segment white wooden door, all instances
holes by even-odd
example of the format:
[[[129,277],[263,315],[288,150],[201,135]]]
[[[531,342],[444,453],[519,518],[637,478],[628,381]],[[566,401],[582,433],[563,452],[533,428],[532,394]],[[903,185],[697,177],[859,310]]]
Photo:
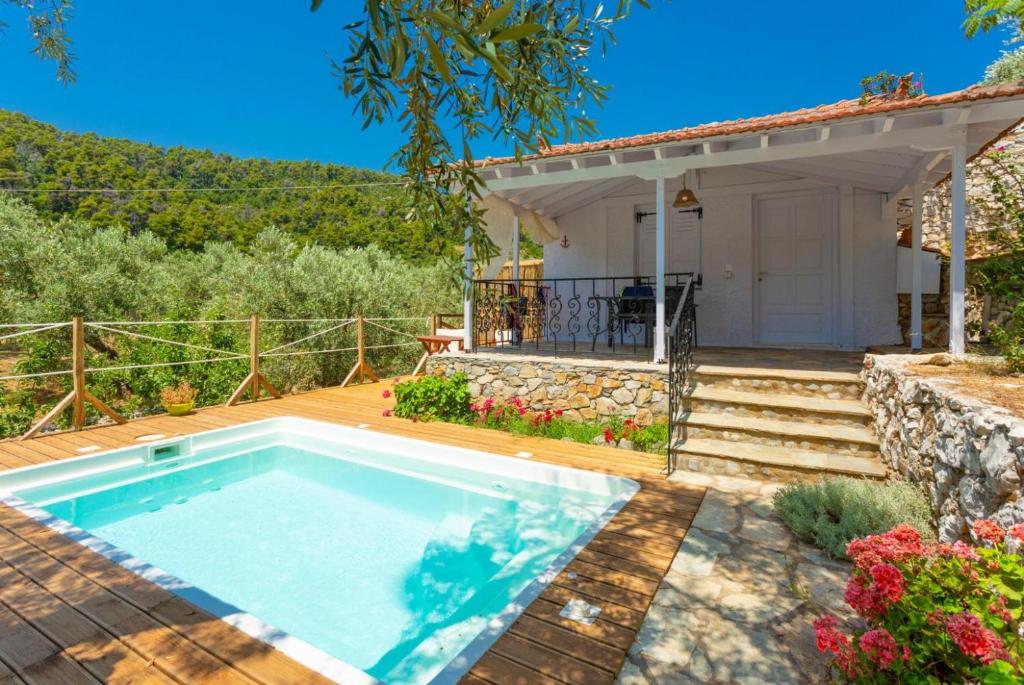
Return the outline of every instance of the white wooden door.
[[[760,342],[770,344],[828,344],[834,342],[833,323],[833,272],[835,233],[834,196],[828,192],[785,197],[763,198],[757,200],[757,270],[756,279],[758,338]]]
[[[700,221],[698,212],[667,207],[667,218],[666,273],[699,273],[701,248]],[[636,229],[636,275],[655,277],[656,271],[656,209],[654,205],[636,206],[638,219]],[[610,245],[608,249],[616,249]]]

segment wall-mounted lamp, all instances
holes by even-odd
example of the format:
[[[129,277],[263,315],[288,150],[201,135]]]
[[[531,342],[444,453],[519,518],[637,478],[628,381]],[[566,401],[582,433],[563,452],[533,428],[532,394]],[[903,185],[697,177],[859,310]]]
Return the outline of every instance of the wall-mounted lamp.
[[[559,243],[562,248],[567,248],[570,246],[570,242],[567,236],[568,235],[563,235],[563,237]]]

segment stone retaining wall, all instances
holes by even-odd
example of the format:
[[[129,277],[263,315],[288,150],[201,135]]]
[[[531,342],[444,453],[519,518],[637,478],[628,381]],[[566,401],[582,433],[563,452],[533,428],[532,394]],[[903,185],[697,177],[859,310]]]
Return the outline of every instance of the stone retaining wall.
[[[922,485],[929,497],[941,541],[967,539],[973,521],[990,517],[1005,526],[1024,521],[1022,481],[1024,477],[1024,419],[1014,417],[1008,411],[959,394],[942,379],[911,376],[904,371],[908,362],[920,363],[923,357],[902,355],[868,356],[865,361],[866,399],[873,414],[883,459],[894,472]]]
[[[454,353],[431,356],[426,363],[427,373],[449,376],[457,372],[466,373],[472,396],[507,400],[515,396],[523,398],[531,410],[562,409],[566,417],[573,420],[590,420],[615,415],[633,418],[639,425],[647,425],[668,413],[667,369],[650,364],[615,361],[594,362],[537,356],[484,353],[461,354]]]

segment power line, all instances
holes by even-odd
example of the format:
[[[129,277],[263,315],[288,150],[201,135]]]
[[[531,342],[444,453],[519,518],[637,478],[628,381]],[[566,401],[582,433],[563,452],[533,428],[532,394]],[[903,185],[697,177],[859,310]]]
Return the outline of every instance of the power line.
[[[381,187],[406,185],[404,181],[394,181],[392,182],[376,182],[345,184],[278,186],[246,187],[236,188],[212,187],[122,188],[74,188],[64,189],[46,188],[42,189],[32,188],[0,188],[0,191],[14,193],[63,193],[74,194],[107,193],[163,193],[182,192],[186,193],[207,192],[250,192],[273,191],[315,190]]]

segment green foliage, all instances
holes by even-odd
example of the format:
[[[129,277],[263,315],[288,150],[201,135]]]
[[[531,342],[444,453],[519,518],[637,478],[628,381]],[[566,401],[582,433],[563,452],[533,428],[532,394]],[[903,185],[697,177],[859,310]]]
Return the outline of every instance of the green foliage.
[[[391,165],[403,169],[409,181],[411,209],[431,230],[457,241],[468,228],[475,260],[485,262],[496,256],[497,248],[483,230],[482,213],[474,204],[485,186],[473,159],[472,142],[486,135],[512,143],[517,158],[544,145],[544,141],[594,134],[594,123],[584,112],[605,99],[607,88],[594,79],[588,65],[596,49],[603,50],[611,39],[612,24],[627,15],[633,0],[619,0],[615,13],[604,16],[602,3],[591,8],[586,0],[557,0],[549,2],[467,2],[452,0],[386,0],[367,4],[364,17],[346,27],[348,34],[347,56],[333,66],[346,95],[353,98],[366,126],[392,120],[401,121],[407,138],[391,158]]]
[[[41,59],[55,61],[57,79],[66,85],[74,81],[76,75],[70,64],[74,61],[74,56],[70,51],[71,40],[64,29],[64,24],[72,9],[72,0],[0,0],[0,4],[6,4],[25,10],[29,29],[35,41],[33,53]],[[6,28],[6,24],[0,20],[0,37]]]
[[[1005,52],[994,62],[986,68],[982,84],[987,85],[993,85],[1013,81],[1024,80],[1024,47]]]
[[[832,653],[833,672],[839,682],[864,684],[897,683],[981,683],[989,685],[1008,685],[1024,682],[1024,641],[1019,633],[1024,589],[1024,564],[1020,555],[1024,524],[1012,527],[1008,534],[992,521],[976,521],[974,531],[982,546],[974,547],[964,544],[925,544],[912,528],[900,526],[887,533],[853,541],[849,551],[855,565],[845,591],[846,601],[868,625],[858,626],[853,635],[842,633],[834,616],[824,615],[814,622],[816,643],[821,651]]]
[[[866,77],[861,80],[862,94],[860,100],[861,105],[867,104],[874,97],[891,98],[897,97],[901,99],[918,97],[923,94],[923,85],[919,77],[915,82],[913,73],[902,76],[897,76],[886,71],[882,71],[874,75]]]
[[[1024,299],[1021,299],[1015,308],[1010,321],[1006,327],[995,324],[991,325],[990,339],[1006,362],[1008,369],[1011,373],[1024,373]]]
[[[415,265],[375,248],[335,250],[316,245],[303,245],[273,227],[258,233],[246,251],[229,243],[212,243],[202,252],[171,251],[152,233],[133,235],[120,228],[96,229],[81,221],[46,222],[25,204],[0,195],[0,320],[24,322],[66,321],[79,314],[89,321],[161,321],[246,319],[254,312],[273,319],[347,318],[361,313],[368,318],[421,317],[413,320],[384,322],[391,328],[419,336],[427,332],[427,316],[455,308],[459,291],[444,278],[447,268],[440,264]],[[224,402],[248,371],[247,358],[209,363],[90,373],[87,380],[91,392],[127,415],[158,412],[160,389],[187,380],[198,392],[199,406]],[[213,353],[87,327],[86,367],[93,368],[203,360],[219,356]],[[262,369],[276,386],[285,392],[339,384],[355,360],[352,350],[322,354],[265,358]],[[179,322],[115,327],[149,336],[242,354],[248,353],[248,327],[244,324],[194,324]],[[70,331],[67,327],[15,339],[0,347],[3,356],[14,360],[16,373],[36,373],[69,369]],[[0,437],[17,434],[34,406],[42,409],[69,388],[70,378],[57,376],[10,384],[0,406],[5,418]],[[413,340],[366,324],[366,346],[409,344],[368,350],[368,360],[382,376],[410,371],[421,351]],[[265,351],[333,326],[317,322],[263,323],[260,348]],[[284,351],[333,350],[355,346],[355,325],[350,325]]]
[[[395,386],[396,403],[394,413],[398,417],[431,420],[437,419],[459,423],[469,420],[473,414],[470,408],[471,397],[469,392],[467,378],[464,374],[458,373],[447,378],[433,375],[429,375],[417,380],[404,382]]]
[[[980,32],[986,32],[1001,25],[1007,25],[1013,28],[1019,36],[1024,25],[1024,2],[1020,0],[965,0],[964,6],[968,15],[963,25],[965,33],[968,37],[973,37]]]
[[[870,534],[881,533],[901,523],[909,524],[927,538],[932,538],[928,502],[918,488],[910,483],[895,481],[881,483],[847,477],[835,477],[808,484],[790,484],[783,487],[774,497],[774,510],[800,540],[814,544],[834,557],[845,558],[847,545],[851,540]]]
[[[44,219],[57,220],[64,216],[87,221],[92,228],[124,227],[133,235],[149,234],[156,244],[165,243],[172,249],[200,250],[208,241],[229,241],[245,248],[264,229],[272,224],[301,244],[317,244],[338,249],[376,244],[389,252],[416,261],[432,261],[453,251],[450,238],[440,233],[429,233],[421,222],[406,220],[406,193],[395,176],[340,165],[236,158],[228,155],[180,147],[162,148],[121,139],[67,133],[17,113],[0,110],[0,189],[7,188],[32,205]],[[167,188],[167,192],[120,192],[80,193],[75,190],[101,188],[147,191]],[[184,193],[184,188],[216,188],[228,190]],[[297,190],[247,190],[243,189],[300,186]],[[340,187],[354,184],[386,184],[361,187]]]

